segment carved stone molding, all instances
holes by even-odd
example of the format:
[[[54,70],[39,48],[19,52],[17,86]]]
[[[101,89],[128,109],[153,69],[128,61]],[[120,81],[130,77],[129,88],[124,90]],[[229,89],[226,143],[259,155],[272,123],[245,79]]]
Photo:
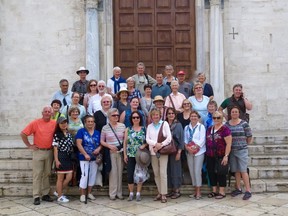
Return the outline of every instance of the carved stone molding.
[[[221,0],[210,0],[210,6],[216,6],[221,4]]]

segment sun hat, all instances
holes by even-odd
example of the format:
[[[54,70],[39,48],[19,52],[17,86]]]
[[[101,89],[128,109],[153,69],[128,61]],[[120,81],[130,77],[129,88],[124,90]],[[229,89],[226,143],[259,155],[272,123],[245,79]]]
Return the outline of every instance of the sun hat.
[[[117,93],[118,98],[121,92],[127,92],[129,96],[129,92],[126,87],[121,87],[119,91]]]
[[[142,167],[148,167],[151,161],[151,158],[150,153],[148,149],[143,149],[143,150],[139,148],[136,153],[135,158],[138,165]]]
[[[64,116],[60,116],[57,120],[57,124],[60,124],[64,122],[65,120],[67,123],[67,118]]]
[[[83,66],[81,67],[75,72],[79,75],[80,72],[83,71],[87,73],[85,74],[89,74],[89,70],[88,70],[84,67]]]
[[[162,96],[158,95],[154,97],[154,99],[153,103],[157,102],[158,101],[162,101],[164,104],[164,100]]]

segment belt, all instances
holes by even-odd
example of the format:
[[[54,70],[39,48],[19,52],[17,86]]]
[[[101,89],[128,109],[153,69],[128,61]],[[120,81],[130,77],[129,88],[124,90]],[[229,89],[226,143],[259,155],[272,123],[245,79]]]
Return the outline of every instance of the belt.
[[[47,151],[51,150],[53,148],[38,148],[38,150]]]

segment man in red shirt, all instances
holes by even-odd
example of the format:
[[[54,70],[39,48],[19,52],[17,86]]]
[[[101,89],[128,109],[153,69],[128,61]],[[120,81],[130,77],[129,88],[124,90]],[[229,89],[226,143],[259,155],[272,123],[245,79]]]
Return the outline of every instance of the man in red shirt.
[[[40,197],[42,194],[42,201],[52,202],[54,200],[49,196],[50,186],[49,178],[51,171],[51,166],[53,158],[52,145],[53,137],[56,125],[56,121],[50,119],[53,114],[53,110],[51,106],[45,106],[42,111],[42,118],[34,120],[28,124],[20,134],[23,141],[27,147],[33,151],[33,191],[34,205],[40,205]],[[33,134],[33,143],[31,144],[27,137]]]

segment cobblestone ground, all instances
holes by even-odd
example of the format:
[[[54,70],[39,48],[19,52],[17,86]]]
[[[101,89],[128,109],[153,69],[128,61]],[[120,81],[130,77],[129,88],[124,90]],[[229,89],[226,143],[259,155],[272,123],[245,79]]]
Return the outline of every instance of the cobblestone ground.
[[[75,215],[101,215],[108,216],[113,215],[118,216],[125,215],[162,216],[185,215],[202,216],[207,215],[211,216],[218,215],[233,215],[237,216],[242,215],[248,216],[261,215],[265,216],[276,215],[288,215],[288,193],[266,193],[264,194],[254,194],[250,200],[246,201],[242,200],[241,196],[233,198],[229,195],[225,198],[221,200],[217,200],[213,198],[204,197],[200,200],[196,200],[183,195],[179,198],[175,200],[168,199],[168,202],[163,204],[159,201],[153,201],[153,197],[147,196],[143,197],[142,202],[120,200],[111,201],[108,197],[100,196],[96,197],[96,200],[90,201],[86,204],[80,202],[78,197],[70,197],[70,202],[66,204],[57,203],[56,199],[53,203],[43,202],[37,206],[33,205],[33,199],[26,197],[0,197],[0,215],[19,215],[17,216],[52,215],[56,216],[67,215],[71,216]]]

